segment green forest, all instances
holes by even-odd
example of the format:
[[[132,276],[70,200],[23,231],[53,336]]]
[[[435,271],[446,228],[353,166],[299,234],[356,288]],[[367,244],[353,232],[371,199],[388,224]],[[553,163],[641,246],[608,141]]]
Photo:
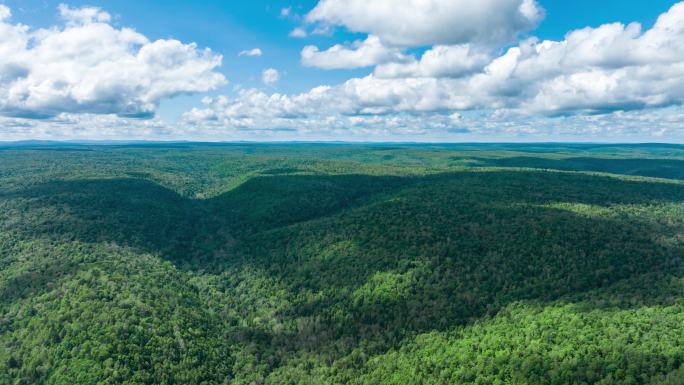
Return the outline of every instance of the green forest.
[[[385,385],[509,384],[524,385],[684,385],[684,145],[536,144],[229,144],[193,143],[70,144],[32,143],[0,144],[0,384],[15,385],[172,385],[314,385],[318,384]]]

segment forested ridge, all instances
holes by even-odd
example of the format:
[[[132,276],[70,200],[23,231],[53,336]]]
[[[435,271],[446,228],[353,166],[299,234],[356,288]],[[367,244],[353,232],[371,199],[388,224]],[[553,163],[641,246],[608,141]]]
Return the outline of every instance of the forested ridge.
[[[465,144],[455,145],[235,144],[29,145],[0,147],[0,384],[625,384],[684,384],[684,145]]]

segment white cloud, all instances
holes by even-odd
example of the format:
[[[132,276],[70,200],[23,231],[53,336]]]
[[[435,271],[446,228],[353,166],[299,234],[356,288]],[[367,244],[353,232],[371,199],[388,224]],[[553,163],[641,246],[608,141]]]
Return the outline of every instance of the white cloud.
[[[64,4],[60,4],[58,8],[61,17],[68,25],[75,26],[93,23],[108,23],[111,21],[111,17],[109,13],[105,12],[98,8],[94,7],[71,8]]]
[[[542,140],[590,141],[600,140],[617,142],[670,141],[684,142],[684,108],[680,107],[613,113],[601,115],[579,115],[559,117],[532,117],[507,111],[497,111],[486,113],[426,113],[371,115],[313,114],[302,116],[281,114],[274,118],[261,114],[228,117],[224,110],[239,99],[221,101],[222,97],[205,99],[205,108],[196,110],[207,115],[199,116],[192,112],[187,114],[182,122],[170,123],[155,119],[128,119],[110,115],[80,114],[61,114],[50,120],[23,119],[0,117],[0,140],[48,139],[59,140],[72,139],[147,140],[311,140],[452,141],[456,140],[481,141],[519,141]],[[273,97],[252,90],[253,96],[267,100]],[[314,105],[311,110],[321,106],[312,99]]]
[[[502,52],[495,46],[530,28],[542,15],[535,1],[486,0],[468,8],[469,17],[511,10],[524,23],[502,22],[512,14],[495,15],[483,22],[494,31],[491,39],[473,34],[471,39],[459,34],[477,27],[468,23],[448,25],[441,18],[464,0],[445,2],[433,0],[403,2],[372,28],[360,29],[332,19],[370,7],[382,12],[391,0],[349,0],[349,10],[338,9],[337,0],[322,0],[316,8],[328,15],[314,27],[324,29],[335,23],[369,34],[366,40],[321,51],[311,46],[301,51],[303,64],[323,68],[375,67],[370,75],[292,95],[237,88],[235,97],[204,98],[203,106],[186,113],[179,124],[122,119],[111,114],[133,117],[152,113],[160,99],[184,92],[202,92],[223,83],[223,77],[215,72],[221,57],[174,40],[151,41],[132,29],[111,27],[102,11],[90,8],[86,11],[67,9],[64,27],[33,31],[22,25],[9,23],[9,9],[0,5],[0,114],[20,116],[56,116],[44,121],[0,117],[0,138],[54,137],[60,132],[82,137],[127,135],[138,129],[142,135],[181,138],[287,138],[334,139],[365,138],[386,139],[393,137],[415,140],[470,135],[486,138],[538,138],[582,140],[629,140],[636,137],[684,141],[684,2],[675,5],[645,32],[639,24],[613,23],[569,32],[562,41],[541,41],[530,37]],[[280,73],[272,67],[262,72],[262,81],[271,87],[279,81]],[[405,47],[418,44],[432,45],[419,58],[408,55]],[[422,28],[406,14],[413,12],[417,21],[427,13],[436,17]],[[420,10],[419,4],[433,6],[433,10]]]
[[[375,70],[375,75],[382,78],[415,77],[461,77],[481,70],[489,62],[490,58],[489,54],[481,50],[479,50],[469,45],[458,45],[454,46],[435,46],[424,53],[419,61],[413,59],[404,63],[391,62],[378,66]]]
[[[624,25],[617,23],[604,25],[597,28],[587,28],[569,33],[563,42],[545,41],[537,43],[523,43],[518,47],[511,49],[505,56],[511,61],[512,69],[499,83],[504,82],[508,91],[518,89],[519,107],[533,113],[556,113],[579,112],[597,113],[622,109],[626,110],[665,106],[684,102],[684,19],[684,3],[679,3],[659,17],[655,25],[643,33],[639,24]],[[473,79],[473,86],[496,87],[484,75]],[[492,89],[493,96],[498,94]]]
[[[371,2],[360,0],[321,0],[305,19],[309,22],[317,24],[315,31],[330,33],[334,25],[343,25],[353,31],[369,34],[365,41],[356,41],[350,46],[336,45],[324,51],[314,46],[306,46],[301,53],[303,65],[328,69],[357,68],[380,65],[374,72],[379,77],[459,77],[482,69],[487,63],[491,54],[500,44],[512,42],[520,34],[533,28],[543,16],[543,11],[534,0],[488,0],[474,4],[466,0],[433,0],[402,2],[395,0],[378,0]],[[418,60],[405,54],[403,47],[435,45]]]
[[[306,17],[307,22],[343,26],[351,31],[376,35],[385,43],[402,46],[417,46],[437,44],[450,45],[473,43],[495,45],[509,42],[522,33],[532,30],[543,17],[543,11],[534,0],[489,0],[483,1],[461,0],[320,0],[316,6]]]
[[[109,24],[110,16],[96,8],[73,9],[62,5],[59,9],[66,26],[35,30],[9,21],[10,13],[6,6],[0,9],[0,114],[38,118],[54,116],[66,112],[79,113],[114,114],[139,117],[153,115],[160,100],[180,94],[209,91],[225,83],[224,76],[214,71],[221,63],[222,58],[208,50],[199,50],[195,44],[185,44],[175,40],[163,40],[151,41],[141,34],[129,28],[118,29]]]
[[[5,20],[11,17],[12,14],[10,8],[2,4],[0,4],[0,21]]]
[[[514,141],[545,140],[595,141],[597,137],[607,141],[684,141],[684,127],[680,124],[684,117],[684,110],[681,106],[661,109],[621,112],[599,115],[577,115],[557,117],[532,116],[508,110],[484,112],[451,113],[445,112],[404,112],[385,114],[364,114],[348,113],[356,108],[346,100],[342,100],[337,104],[334,88],[321,87],[309,93],[290,96],[275,94],[271,95],[255,90],[245,90],[235,99],[224,97],[206,99],[204,108],[191,111],[185,114],[182,127],[194,127],[197,132],[203,132],[220,137],[234,135],[259,139],[286,139],[339,140],[351,139],[364,140],[437,140],[450,141],[476,138],[480,140],[510,140]]]
[[[355,41],[350,46],[336,45],[324,51],[320,51],[316,46],[305,46],[301,53],[301,60],[303,65],[325,69],[346,69],[366,67],[388,62],[406,61],[407,57],[401,53],[400,49],[384,47],[379,38],[371,35],[364,41]]]
[[[540,41],[529,38],[492,60],[470,46],[437,46],[426,52],[420,60],[402,64],[379,65],[371,76],[351,79],[337,86],[317,88],[298,95],[267,94],[257,91],[244,90],[236,99],[218,99],[186,115],[187,119],[197,122],[204,116],[227,127],[324,127],[327,123],[339,125],[352,124],[354,119],[379,122],[406,121],[418,116],[424,117],[424,126],[434,126],[443,114],[451,125],[463,111],[498,111],[496,116],[516,116],[512,121],[546,124],[550,122],[583,122],[597,128],[597,121],[608,122],[626,116],[642,116],[652,109],[684,103],[684,2],[674,6],[659,18],[654,27],[644,33],[638,25],[611,24],[573,31],[562,41]],[[520,132],[537,132],[545,127],[517,124]],[[506,120],[483,119],[483,123],[507,125]],[[606,118],[591,121],[593,114],[605,114]],[[554,120],[548,117],[575,115]],[[616,113],[612,111],[640,111],[646,112]],[[599,132],[609,132],[605,124]],[[634,124],[622,126],[633,129]],[[649,120],[650,127],[658,127]]]
[[[259,48],[255,48],[248,50],[244,50],[239,53],[238,56],[244,56],[257,57],[262,56],[263,53],[261,49]]]
[[[335,30],[334,26],[328,25],[318,25],[312,30],[311,34],[314,35],[330,37],[334,34]]]
[[[268,68],[262,72],[262,81],[265,85],[272,86],[276,84],[280,79],[280,74],[277,70],[272,68]]]
[[[289,16],[291,13],[291,7],[283,7],[285,8],[281,8],[280,15],[280,16],[284,18]]]
[[[307,33],[304,29],[300,28],[294,28],[289,34],[290,37],[299,38],[303,38],[307,37]]]
[[[0,117],[0,141],[7,141],[33,139],[60,140],[76,140],[80,139],[87,140],[97,139],[104,140],[130,140],[156,138],[170,138],[183,134],[181,129],[155,118],[149,119],[128,119],[119,117],[115,115],[61,113],[48,120],[25,119]]]

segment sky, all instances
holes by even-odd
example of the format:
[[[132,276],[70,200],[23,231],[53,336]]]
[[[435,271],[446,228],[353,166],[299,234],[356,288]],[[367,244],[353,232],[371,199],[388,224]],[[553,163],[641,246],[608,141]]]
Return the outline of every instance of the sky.
[[[56,140],[367,141],[459,142],[468,141],[675,142],[684,144],[684,4],[676,1],[560,0],[433,0],[179,1],[95,1],[0,0],[0,140],[52,139]]]

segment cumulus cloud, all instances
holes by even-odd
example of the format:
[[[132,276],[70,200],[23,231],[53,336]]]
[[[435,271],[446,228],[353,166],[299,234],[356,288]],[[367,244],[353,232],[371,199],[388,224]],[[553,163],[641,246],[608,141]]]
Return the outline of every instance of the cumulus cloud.
[[[444,46],[438,45],[425,52],[419,61],[413,58],[403,63],[391,62],[378,66],[375,70],[375,75],[381,78],[420,77],[461,77],[482,70],[491,58],[487,51],[478,49],[466,44],[467,45]]]
[[[281,117],[272,122],[266,121],[265,116],[243,117],[232,122],[225,120],[225,114],[220,115],[224,118],[212,120],[204,118],[193,122],[189,112],[183,122],[171,123],[155,119],[127,119],[111,115],[81,114],[60,114],[50,120],[34,120],[0,117],[0,141],[32,139],[101,139],[114,140],[155,139],[178,140],[297,140],[304,138],[312,140],[390,140],[407,141],[501,140],[520,141],[539,140],[594,141],[598,138],[607,141],[625,142],[630,141],[684,141],[684,129],[681,124],[684,119],[684,108],[678,106],[659,109],[621,112],[599,115],[578,115],[558,117],[531,117],[507,111],[455,114],[439,113],[417,114],[365,115],[348,116],[342,115],[295,117]],[[219,97],[205,100],[208,107],[220,104]]]
[[[10,18],[11,16],[11,10],[7,6],[0,4],[0,20],[4,20]]]
[[[183,115],[184,126],[203,127],[208,131],[231,129],[228,131],[254,132],[280,130],[294,130],[299,135],[310,135],[321,138],[327,135],[338,135],[344,130],[355,135],[373,132],[389,135],[393,132],[398,133],[423,132],[430,129],[446,129],[452,127],[451,122],[437,117],[428,119],[424,116],[413,114],[382,115],[353,113],[357,108],[349,99],[335,100],[336,90],[329,87],[322,86],[305,93],[296,95],[270,94],[254,89],[243,89],[235,99],[224,96],[213,98],[205,98],[203,108],[196,108]]]
[[[500,44],[512,42],[520,34],[533,28],[543,16],[543,11],[534,0],[488,0],[474,4],[466,0],[438,0],[399,2],[395,0],[382,0],[370,2],[359,0],[321,0],[305,19],[309,22],[318,24],[315,29],[329,29],[335,25],[343,25],[355,32],[370,33],[365,41],[357,41],[348,46],[338,44],[324,51],[315,46],[306,46],[301,53],[302,63],[307,66],[329,69],[357,68],[380,65],[375,71],[375,75],[382,78],[417,77],[460,77],[482,69],[490,59],[491,53],[497,50]],[[418,59],[404,53],[406,47],[425,45],[434,46]]]
[[[338,86],[327,88],[333,100],[348,100],[356,107],[355,111],[377,110],[382,112],[415,110],[420,111],[484,109],[500,109],[505,108],[537,113],[597,112],[655,107],[684,103],[684,3],[680,3],[661,16],[651,30],[643,32],[638,24],[611,24],[570,32],[564,41],[538,41],[529,38],[492,60],[466,46],[448,47],[436,47],[426,52],[419,61],[401,65],[384,65],[376,68],[376,73],[363,78],[354,78]]]
[[[211,99],[211,111],[193,110],[192,115],[199,117],[206,113],[208,119],[236,118],[251,121],[261,117],[275,121],[279,118],[299,118],[340,115],[350,116],[359,115],[376,115],[405,112],[407,113],[430,112],[442,109],[447,105],[454,107],[460,102],[454,99],[450,85],[433,78],[380,79],[371,75],[364,78],[355,78],[336,86],[321,86],[300,94],[290,95],[276,93],[269,95],[261,91],[248,89],[240,91],[237,98],[227,98]]]
[[[482,118],[483,124],[506,126],[508,120],[517,122],[518,132],[536,132],[552,122],[581,122],[595,128],[608,117],[625,120],[625,116],[643,116],[653,109],[684,104],[684,3],[679,3],[659,17],[654,27],[644,32],[639,24],[611,24],[569,32],[563,41],[539,41],[533,38],[527,39],[494,58],[470,45],[436,46],[426,52],[420,60],[379,65],[372,74],[362,78],[354,78],[336,86],[319,87],[297,95],[268,94],[253,90],[244,90],[235,98],[211,99],[203,108],[190,111],[185,118],[196,123],[203,121],[221,122],[227,127],[291,127],[358,126],[360,122],[381,122],[389,127],[410,126],[407,122],[416,122],[423,127],[444,127],[463,124],[463,111],[497,111],[494,115],[505,119]],[[537,128],[519,123],[525,120],[541,124]],[[344,48],[339,48],[345,55],[350,53]],[[593,118],[597,114],[604,114],[603,118]]]
[[[0,141],[8,141],[34,139],[57,140],[91,140],[95,139],[104,140],[130,140],[156,138],[171,138],[178,135],[182,135],[182,128],[174,126],[155,118],[147,119],[132,119],[122,118],[115,115],[61,113],[48,120],[11,118],[0,116]]]
[[[56,123],[0,117],[0,137],[36,131],[47,137],[60,127],[77,135],[94,132],[88,125],[114,135],[116,125],[128,133],[136,129],[149,134],[196,138],[309,138],[313,139],[386,138],[396,135],[402,138],[451,138],[455,135],[477,135],[492,138],[606,139],[621,140],[633,137],[684,138],[684,1],[660,16],[649,30],[638,24],[615,23],[571,31],[560,41],[519,38],[542,18],[541,8],[532,0],[486,0],[458,10],[468,16],[455,16],[453,7],[466,1],[411,0],[389,9],[396,1],[346,0],[347,10],[336,0],[322,0],[307,18],[318,30],[341,24],[351,30],[368,33],[367,39],[323,50],[307,46],[300,55],[304,65],[330,69],[376,66],[369,75],[295,94],[270,93],[255,89],[237,89],[236,95],[204,98],[203,105],[184,114],[180,124],[162,123],[153,119],[137,123],[115,116],[142,116],[153,113],[159,100],[179,93],[205,91],[225,82],[215,71],[221,57],[171,39],[153,42],[131,29],[111,27],[108,15],[95,8],[64,10],[64,27],[34,31],[23,25],[10,23],[11,11],[0,4],[0,115],[29,116],[53,116]],[[261,73],[264,84],[274,86],[281,74],[271,67]],[[418,58],[410,55],[408,46],[430,45]],[[492,32],[491,37],[478,34],[477,16]],[[518,42],[503,51],[502,46],[514,39]],[[418,23],[426,15],[432,15],[430,22]],[[347,21],[353,13],[362,19]],[[367,21],[382,13],[382,20]],[[441,19],[451,11],[449,23]]]
[[[626,110],[665,106],[684,103],[684,4],[680,2],[660,16],[652,28],[644,32],[638,23],[626,25],[617,23],[573,31],[562,41],[525,42],[510,50],[499,60],[508,71],[502,80],[507,86],[509,93],[517,87],[520,107],[533,113],[556,113],[577,112],[598,113],[617,110]],[[490,79],[482,76],[473,79],[473,86],[494,87]]]
[[[67,24],[74,26],[98,22],[101,23],[108,23],[112,20],[110,14],[95,7],[71,8],[64,4],[60,4],[58,8],[60,15]]]
[[[452,141],[456,138],[478,138],[482,140],[552,140],[595,141],[597,137],[607,141],[623,141],[664,140],[684,140],[684,127],[680,124],[684,116],[684,109],[680,106],[650,110],[619,111],[601,115],[576,115],[555,117],[545,116],[532,116],[509,110],[502,110],[455,113],[434,111],[428,112],[405,112],[386,114],[345,114],[355,108],[346,101],[342,101],[341,105],[329,105],[334,101],[329,87],[321,87],[314,92],[290,96],[275,94],[271,95],[255,90],[243,90],[237,98],[218,97],[205,99],[203,108],[194,109],[184,115],[182,127],[194,127],[196,131],[216,135],[238,135],[242,137],[290,139],[307,138],[317,140],[367,139],[374,140],[435,140]]]
[[[109,24],[111,16],[97,8],[70,8],[63,5],[58,8],[65,25],[48,29],[32,30],[24,25],[10,23],[11,13],[7,7],[0,5],[0,115],[43,118],[69,113],[117,114],[121,116],[146,117],[153,115],[160,101],[179,94],[209,91],[225,83],[225,78],[214,70],[221,64],[222,58],[207,49],[201,50],[194,44],[185,44],[175,40],[161,40],[151,41],[131,28],[116,28]]]
[[[378,36],[385,43],[401,46],[417,46],[438,44],[445,45],[453,45],[473,43],[491,45],[496,45],[509,42],[520,34],[532,30],[543,17],[544,12],[535,0],[490,0],[482,1],[460,0],[373,0],[322,0],[305,17],[309,23],[343,26],[353,32],[366,33]]]
[[[261,49],[259,48],[255,48],[248,50],[244,50],[239,53],[238,56],[244,56],[257,57],[262,56],[263,53]]]
[[[310,67],[315,67],[325,69],[347,69],[367,67],[389,62],[397,62],[406,61],[407,57],[398,49],[385,47],[381,42],[379,38],[371,35],[364,41],[355,41],[350,46],[336,45],[324,51],[320,51],[316,46],[305,46],[301,53],[301,60],[303,65]]]
[[[280,72],[273,68],[268,68],[262,72],[262,81],[265,85],[272,86],[276,84],[280,79]]]
[[[171,123],[155,119],[128,119],[110,115],[82,114],[60,114],[49,120],[23,119],[0,117],[0,141],[31,139],[104,139],[113,140],[154,139],[177,140],[298,140],[305,138],[311,140],[391,140],[406,141],[503,140],[518,141],[541,140],[592,141],[600,140],[621,142],[634,141],[684,141],[684,108],[677,106],[658,109],[621,112],[599,115],[577,115],[557,117],[529,116],[509,111],[498,111],[470,113],[408,113],[372,115],[311,114],[304,116],[280,114],[271,121],[267,114],[233,116],[229,119],[224,109],[243,97],[227,100],[223,97],[205,98],[205,107],[195,111],[205,113],[197,121],[194,113],[188,113],[180,123]],[[270,99],[274,96],[248,90],[254,97]],[[314,104],[311,110],[321,104]]]
[[[303,38],[307,37],[308,34],[307,33],[303,28],[298,27],[298,28],[293,29],[289,34],[290,37],[299,38]]]

